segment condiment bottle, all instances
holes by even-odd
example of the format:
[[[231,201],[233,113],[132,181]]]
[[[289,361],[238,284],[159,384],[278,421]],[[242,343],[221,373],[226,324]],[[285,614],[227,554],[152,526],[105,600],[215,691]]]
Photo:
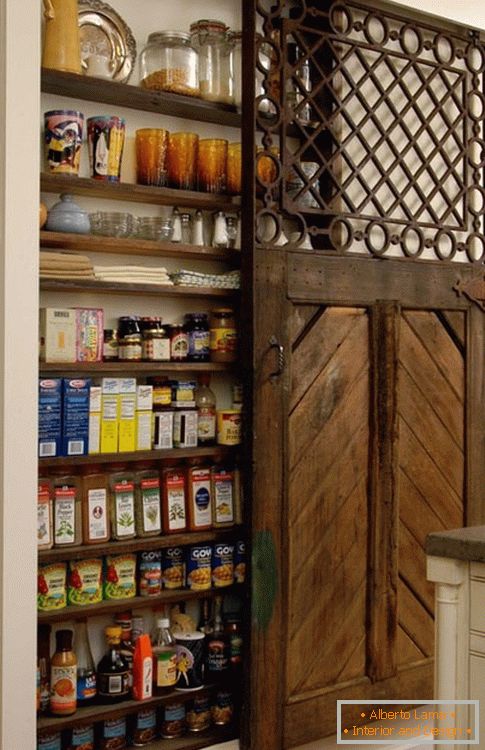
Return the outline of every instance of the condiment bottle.
[[[182,242],[182,227],[180,214],[177,207],[174,207],[172,214],[173,228],[171,241],[177,243]]]
[[[61,629],[56,632],[56,650],[51,660],[50,681],[51,686],[50,703],[50,712],[56,716],[66,716],[75,713],[77,705],[76,696],[77,662],[76,656],[72,648],[72,630]]]
[[[229,642],[229,667],[231,672],[236,676],[241,672],[242,666],[242,661],[243,641],[241,625],[241,619],[238,614],[229,614],[226,618],[225,631],[228,636]]]
[[[87,468],[82,480],[82,507],[83,529],[83,544],[94,544],[109,541],[110,537],[109,489],[107,475],[88,468]]]
[[[187,474],[188,496],[188,529],[191,531],[199,531],[211,529],[212,523],[211,473],[210,468],[197,465],[188,467]]]
[[[82,620],[76,626],[75,645],[77,660],[77,699],[80,706],[90,704],[96,695],[96,672],[93,658],[89,642],[86,620]]]
[[[53,536],[53,507],[52,486],[49,478],[39,478],[38,483],[37,510],[37,540],[38,550],[47,549],[52,548],[54,543]]]
[[[50,697],[50,640],[51,626],[47,624],[42,624],[38,626],[38,643],[37,660],[39,676],[39,709],[41,713],[45,713],[49,709]]]
[[[159,535],[162,527],[161,516],[160,481],[158,470],[146,470],[135,473],[135,510],[136,532],[138,537],[147,537]]]
[[[210,347],[209,349],[210,339],[208,317],[206,313],[195,312],[185,314],[184,319],[184,328],[188,336],[188,360],[192,362],[206,362],[210,361]]]
[[[230,661],[229,640],[227,635],[224,631],[222,615],[222,597],[218,596],[214,600],[213,633],[207,638],[207,679],[211,682],[222,683],[228,674]]]
[[[199,374],[198,382],[198,386],[195,392],[195,399],[198,416],[198,444],[202,446],[207,446],[214,445],[216,440],[216,398],[213,392],[210,388],[210,374]]]
[[[191,240],[192,230],[191,226],[192,218],[190,213],[182,213],[180,219],[181,217],[181,240],[182,244],[190,245]]]
[[[152,636],[153,660],[153,680],[156,691],[158,694],[166,692],[173,688],[177,680],[177,665],[175,640],[170,629],[170,622],[168,618],[159,618],[156,623],[156,627]]]
[[[151,698],[152,694],[152,682],[153,662],[151,642],[148,634],[141,634],[138,638],[135,644],[133,667],[133,685],[132,690],[134,699],[139,701]]]
[[[204,226],[203,215],[201,211],[197,210],[195,214],[192,226],[192,240],[191,244],[195,246],[204,246]]]
[[[172,324],[170,330],[170,355],[171,361],[185,361],[188,359],[189,343],[189,338],[184,326],[181,324]]]
[[[54,545],[56,547],[81,544],[82,538],[82,521],[81,496],[78,478],[73,476],[60,476],[54,478]]]
[[[120,651],[121,655],[127,664],[129,676],[128,677],[129,688],[131,691],[133,680],[133,665],[134,649],[133,626],[133,619],[130,613],[123,613],[116,616],[115,620],[115,624],[121,628],[121,632]]]
[[[213,237],[212,246],[218,248],[227,248],[229,245],[229,240],[227,232],[227,228],[225,215],[223,211],[218,211],[214,218],[214,230]]]
[[[136,534],[135,521],[135,487],[133,474],[129,472],[119,472],[111,475],[109,480],[110,492],[110,503],[111,533],[112,539],[123,540],[134,538]]]
[[[116,703],[129,697],[129,672],[128,665],[120,652],[121,628],[117,626],[106,627],[105,631],[108,647],[107,651],[98,664],[97,671],[98,695],[101,701],[105,703]]]
[[[212,310],[210,322],[210,347],[211,361],[227,363],[235,362],[237,358],[237,330],[233,310],[229,308],[218,308]]]
[[[186,494],[186,487],[185,478],[183,470],[175,468],[164,468],[162,474],[163,498],[163,506],[162,510],[163,520],[163,529],[165,533],[180,533],[187,530]]]

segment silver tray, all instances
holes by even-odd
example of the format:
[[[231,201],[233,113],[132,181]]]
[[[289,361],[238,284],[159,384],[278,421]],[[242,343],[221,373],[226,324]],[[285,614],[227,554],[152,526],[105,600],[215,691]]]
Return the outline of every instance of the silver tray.
[[[136,57],[136,42],[130,29],[117,12],[109,5],[99,0],[79,0],[78,7],[81,47],[82,67],[86,69],[85,58],[90,54],[103,54],[111,60],[113,64],[112,79],[121,82],[127,82],[133,70]]]

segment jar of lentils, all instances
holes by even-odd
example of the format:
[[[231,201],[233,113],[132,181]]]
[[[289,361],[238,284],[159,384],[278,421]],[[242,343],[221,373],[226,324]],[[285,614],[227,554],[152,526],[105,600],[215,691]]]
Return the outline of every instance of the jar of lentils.
[[[141,77],[141,86],[148,89],[160,90],[193,96],[199,96],[199,77],[198,54],[192,45],[190,34],[178,31],[162,31],[153,33],[148,36],[147,44],[140,55]]]

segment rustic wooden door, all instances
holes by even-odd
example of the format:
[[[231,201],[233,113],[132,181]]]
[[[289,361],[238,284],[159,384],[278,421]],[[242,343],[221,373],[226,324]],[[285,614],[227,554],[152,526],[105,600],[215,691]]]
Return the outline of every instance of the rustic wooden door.
[[[261,750],[294,746],[336,732],[336,699],[403,698],[403,702],[432,697],[434,633],[432,585],[426,582],[425,539],[429,532],[485,521],[483,492],[484,356],[484,312],[452,288],[484,273],[460,264],[411,264],[390,260],[325,258],[304,253],[261,250],[257,252],[255,309],[258,334],[255,355],[254,452],[254,508],[253,687],[262,702],[255,721],[252,746]],[[348,712],[345,719],[356,723],[357,717]],[[278,362],[279,346],[286,360]]]

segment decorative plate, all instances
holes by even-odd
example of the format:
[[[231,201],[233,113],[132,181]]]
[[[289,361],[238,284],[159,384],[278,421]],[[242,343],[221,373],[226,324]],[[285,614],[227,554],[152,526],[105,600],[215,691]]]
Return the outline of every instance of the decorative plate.
[[[86,58],[91,54],[103,55],[110,60],[112,69],[111,79],[121,82],[127,82],[133,70],[136,57],[136,42],[130,29],[117,12],[109,5],[99,0],[79,0],[79,20],[81,47],[81,54],[83,70],[87,69]]]

